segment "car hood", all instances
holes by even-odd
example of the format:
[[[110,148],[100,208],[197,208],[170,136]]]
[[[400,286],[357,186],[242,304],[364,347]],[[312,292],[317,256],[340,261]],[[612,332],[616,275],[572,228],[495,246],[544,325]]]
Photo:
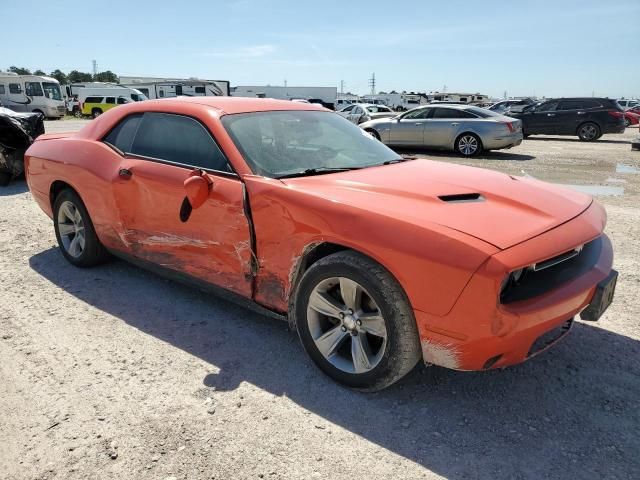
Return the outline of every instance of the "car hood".
[[[484,169],[424,160],[413,160],[407,162],[344,172],[282,180],[291,188],[320,197],[330,202],[369,211],[428,228],[429,224],[437,224],[478,238],[500,249],[505,249],[552,229],[572,219],[588,208],[592,201],[590,196],[530,178],[512,176]]]

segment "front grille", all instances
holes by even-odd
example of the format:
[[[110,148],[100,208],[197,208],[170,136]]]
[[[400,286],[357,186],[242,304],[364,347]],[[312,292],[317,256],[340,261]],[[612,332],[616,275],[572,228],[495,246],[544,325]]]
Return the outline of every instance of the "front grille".
[[[505,304],[531,299],[559,287],[563,284],[572,280],[584,274],[594,267],[600,256],[603,245],[602,236],[588,243],[579,251],[572,250],[538,263],[536,267],[526,269],[518,282],[511,283],[500,295],[500,303]]]

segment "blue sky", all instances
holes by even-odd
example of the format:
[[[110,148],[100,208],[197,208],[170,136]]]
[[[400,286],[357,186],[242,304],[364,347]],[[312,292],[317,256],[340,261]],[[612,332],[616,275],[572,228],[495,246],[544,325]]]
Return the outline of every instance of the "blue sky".
[[[343,79],[347,90],[368,94],[368,79],[375,71],[378,90],[438,90],[479,92],[501,97],[506,90],[509,95],[595,95],[617,97],[640,96],[640,0],[589,0],[416,1],[250,0],[220,1],[99,1],[57,2],[32,0],[27,9],[22,2],[7,2],[2,8],[4,45],[13,37],[12,47],[0,49],[0,69],[13,65],[48,71],[53,69],[91,71],[91,61],[96,58],[100,71],[109,69],[121,75],[194,77],[229,80],[232,85],[281,85],[286,78],[288,85],[338,86]],[[26,17],[29,21],[6,21]]]

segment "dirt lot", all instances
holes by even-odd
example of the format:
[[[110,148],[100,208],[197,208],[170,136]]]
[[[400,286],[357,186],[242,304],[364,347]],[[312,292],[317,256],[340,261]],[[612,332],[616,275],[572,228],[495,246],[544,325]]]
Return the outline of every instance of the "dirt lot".
[[[607,136],[592,145],[569,138],[533,138],[514,149],[467,161],[446,154],[419,152],[423,157],[478,166],[586,188],[605,204],[620,277],[614,304],[597,324],[578,323],[570,336],[555,348],[525,364],[502,371],[463,373],[420,366],[402,382],[379,394],[358,394],[335,385],[310,364],[296,337],[281,323],[158,277],[119,261],[90,270],[73,269],[58,252],[51,223],[32,200],[23,181],[0,191],[0,373],[0,477],[8,479],[129,479],[452,478],[640,478],[640,199],[640,152],[631,152],[629,142],[637,129],[624,134]],[[46,122],[48,132],[78,128],[83,121]]]

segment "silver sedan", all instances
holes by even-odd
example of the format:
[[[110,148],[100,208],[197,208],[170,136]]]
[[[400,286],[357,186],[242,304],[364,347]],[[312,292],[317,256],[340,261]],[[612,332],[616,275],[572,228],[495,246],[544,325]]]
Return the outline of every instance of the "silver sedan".
[[[458,151],[462,156],[474,156],[485,150],[509,148],[520,144],[523,138],[521,121],[474,106],[447,104],[440,104],[416,108],[395,117],[368,121],[359,126],[386,144],[398,146],[415,146]]]

